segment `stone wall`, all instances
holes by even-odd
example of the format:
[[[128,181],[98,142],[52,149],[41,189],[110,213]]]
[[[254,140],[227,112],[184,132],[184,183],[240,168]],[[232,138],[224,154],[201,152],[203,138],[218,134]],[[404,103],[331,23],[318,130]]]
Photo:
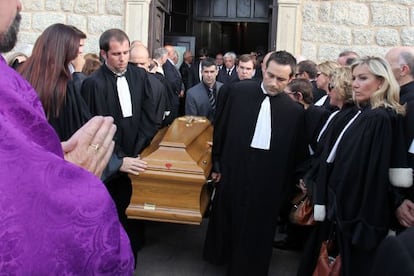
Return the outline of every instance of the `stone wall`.
[[[414,45],[414,0],[394,0],[390,1],[382,0],[327,1],[319,0],[302,0],[302,8],[301,55],[307,58],[317,61],[332,59],[336,59],[337,55],[343,50],[353,50],[362,55],[378,55],[383,56],[386,51],[392,46],[403,45],[410,46]]]
[[[49,26],[55,23],[63,23],[73,25],[86,33],[88,38],[85,47],[85,53],[90,52],[98,53],[99,49],[98,39],[102,32],[110,28],[117,28],[124,29],[124,16],[125,4],[123,0],[22,0],[23,8],[21,25],[18,44],[16,47],[17,50],[27,44],[33,44],[42,31]]]

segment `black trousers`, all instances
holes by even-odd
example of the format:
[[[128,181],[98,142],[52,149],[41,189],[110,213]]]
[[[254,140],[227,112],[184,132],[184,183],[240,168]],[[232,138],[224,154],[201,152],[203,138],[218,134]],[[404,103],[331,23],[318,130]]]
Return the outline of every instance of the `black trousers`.
[[[140,220],[132,219],[128,219],[126,213],[125,213],[130,201],[132,193],[132,186],[130,178],[125,174],[119,173],[116,177],[112,178],[107,182],[105,184],[107,189],[115,203],[118,214],[119,219],[127,234],[129,238],[136,263],[137,258],[137,254],[140,249],[144,246],[145,240],[145,225],[144,221]]]

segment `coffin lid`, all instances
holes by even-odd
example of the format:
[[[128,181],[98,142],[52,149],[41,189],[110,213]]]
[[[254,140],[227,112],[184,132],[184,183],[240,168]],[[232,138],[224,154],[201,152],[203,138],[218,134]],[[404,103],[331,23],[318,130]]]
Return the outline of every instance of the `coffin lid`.
[[[198,116],[185,116],[177,118],[169,127],[160,130],[154,138],[149,146],[141,153],[142,159],[148,162],[148,170],[173,172],[195,174],[203,174],[207,176],[210,172],[211,168],[211,146],[207,143],[212,141],[213,128],[210,122],[207,118]]]

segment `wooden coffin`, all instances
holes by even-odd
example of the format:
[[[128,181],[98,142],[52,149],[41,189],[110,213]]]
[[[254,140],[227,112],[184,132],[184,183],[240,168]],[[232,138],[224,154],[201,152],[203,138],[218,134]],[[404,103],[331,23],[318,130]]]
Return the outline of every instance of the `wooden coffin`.
[[[210,122],[204,117],[186,116],[175,119],[172,125],[159,131],[150,144],[141,154],[142,159],[149,163],[146,171],[138,176],[131,175],[133,190],[131,201],[126,213],[129,218],[190,224],[200,224],[210,200],[210,189],[206,183],[212,167],[211,156],[211,147],[208,142],[212,141],[213,128]]]

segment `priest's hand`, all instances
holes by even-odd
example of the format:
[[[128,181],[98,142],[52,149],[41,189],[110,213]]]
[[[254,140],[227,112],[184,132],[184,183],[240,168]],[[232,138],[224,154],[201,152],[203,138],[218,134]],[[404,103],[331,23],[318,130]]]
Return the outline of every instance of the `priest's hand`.
[[[407,199],[403,201],[403,203],[397,208],[396,212],[396,216],[401,225],[405,227],[409,227],[414,226],[414,203]]]
[[[147,166],[147,162],[142,160],[139,156],[135,158],[129,157],[124,157],[122,163],[121,168],[120,166],[120,171],[136,175],[139,175],[140,172],[144,172],[146,170]]]
[[[65,160],[77,165],[91,172],[97,176],[100,177],[110,158],[114,148],[113,137],[116,131],[116,127],[113,123],[113,117],[108,117],[96,116],[91,119],[83,126],[68,140],[62,143],[62,147]]]

